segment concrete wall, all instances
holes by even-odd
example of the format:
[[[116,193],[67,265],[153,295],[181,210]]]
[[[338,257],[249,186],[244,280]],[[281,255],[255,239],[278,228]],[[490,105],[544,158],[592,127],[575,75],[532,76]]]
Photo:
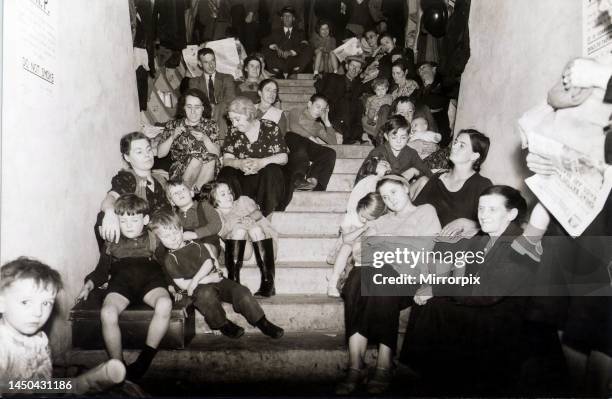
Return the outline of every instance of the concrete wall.
[[[462,128],[475,127],[491,137],[492,145],[482,173],[497,183],[508,184],[529,191],[521,182],[528,172],[524,166],[524,155],[520,151],[520,141],[516,127],[516,120],[527,110],[545,99],[547,91],[558,78],[566,62],[572,57],[581,56],[581,1],[575,0],[472,0],[470,18],[471,57],[463,74],[455,132]]]
[[[97,262],[97,248],[93,232],[93,227],[100,203],[110,186],[110,178],[121,166],[118,141],[123,134],[137,129],[139,112],[133,64],[128,4],[127,0],[63,0],[59,2],[49,2],[54,17],[55,41],[54,85],[51,91],[39,90],[24,94],[24,88],[34,88],[22,68],[23,47],[14,44],[26,35],[20,22],[22,11],[14,0],[4,3],[4,74],[2,142],[1,262],[25,255],[38,258],[60,271],[66,288],[59,301],[59,305],[51,324],[52,347],[56,356],[70,344],[68,311],[82,284],[82,278]]]

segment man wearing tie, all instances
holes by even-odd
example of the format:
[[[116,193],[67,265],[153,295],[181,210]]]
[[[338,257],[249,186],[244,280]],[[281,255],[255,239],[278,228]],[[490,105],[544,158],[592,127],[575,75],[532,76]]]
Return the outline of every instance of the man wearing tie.
[[[203,48],[198,51],[198,66],[204,71],[201,76],[189,79],[188,84],[188,88],[196,88],[201,90],[207,95],[212,108],[212,119],[217,122],[221,138],[224,138],[227,132],[227,123],[225,116],[228,104],[236,97],[236,93],[235,84],[232,76],[222,73],[216,71],[216,59],[214,51],[208,48]]]
[[[264,40],[264,48],[263,52],[268,68],[280,78],[281,73],[286,79],[289,74],[295,74],[303,72],[308,64],[312,61],[313,55],[313,51],[306,39],[304,31],[293,26],[295,21],[295,9],[290,6],[286,6],[281,11],[280,15],[283,26],[282,28],[273,30],[270,36]]]

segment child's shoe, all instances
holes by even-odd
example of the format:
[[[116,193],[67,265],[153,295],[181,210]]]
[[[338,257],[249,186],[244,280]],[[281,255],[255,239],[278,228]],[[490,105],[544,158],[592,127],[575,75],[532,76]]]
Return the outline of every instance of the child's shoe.
[[[241,327],[235,324],[229,320],[227,320],[227,322],[219,329],[223,335],[233,339],[237,339],[244,335],[244,329]]]
[[[285,334],[283,329],[268,321],[266,317],[264,316],[256,323],[256,327],[264,334],[272,338],[277,339],[281,338]]]
[[[367,368],[357,369],[349,368],[346,375],[343,380],[339,382],[335,389],[335,393],[338,395],[349,395],[353,393],[361,383],[365,382],[367,378]]]
[[[390,369],[376,368],[373,377],[368,381],[367,388],[368,393],[372,395],[379,395],[385,393],[389,387],[392,380],[392,372]]]
[[[523,235],[521,235],[512,242],[511,247],[517,252],[522,255],[527,255],[536,262],[540,262],[543,251],[541,241],[534,243],[527,238]]]

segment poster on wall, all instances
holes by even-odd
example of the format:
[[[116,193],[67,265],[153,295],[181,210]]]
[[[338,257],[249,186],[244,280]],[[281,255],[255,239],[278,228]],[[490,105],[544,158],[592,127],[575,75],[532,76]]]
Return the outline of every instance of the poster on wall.
[[[612,21],[606,12],[599,11],[599,1],[595,0],[583,0],[582,19],[582,39],[583,57],[599,58],[612,54]]]
[[[57,30],[58,12],[56,0],[26,0],[15,2],[17,19],[14,39],[10,43],[15,46],[17,57],[14,58],[18,64],[13,70],[18,74],[17,79],[20,91],[23,95],[23,100],[30,105],[40,104],[41,98],[51,100],[55,97],[57,90]]]

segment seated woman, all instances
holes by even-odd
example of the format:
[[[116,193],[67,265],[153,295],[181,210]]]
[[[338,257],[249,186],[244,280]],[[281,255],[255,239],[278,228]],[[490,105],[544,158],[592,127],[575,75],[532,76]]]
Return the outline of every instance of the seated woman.
[[[421,159],[415,150],[407,146],[410,133],[410,127],[401,115],[393,115],[390,119],[383,127],[384,135],[384,142],[372,150],[365,159],[357,174],[355,182],[358,182],[367,175],[367,166],[371,159],[376,158],[380,167],[386,169],[385,174],[392,174],[401,175],[409,181],[418,176],[432,177],[432,174],[430,170]]]
[[[461,263],[455,258],[455,268],[451,272],[453,276],[478,277],[480,281],[464,286],[433,285],[433,300],[429,295],[415,297],[415,302],[426,305],[412,309],[400,360],[421,372],[426,380],[434,381],[444,374],[446,387],[453,387],[456,392],[435,392],[442,394],[510,394],[519,374],[524,334],[524,318],[528,287],[537,266],[533,260],[516,252],[511,246],[512,241],[523,233],[520,224],[526,211],[526,202],[518,190],[507,186],[490,186],[480,194],[478,201],[478,218],[481,228],[480,234],[451,246],[455,253],[473,253],[476,257],[470,262]]]
[[[264,79],[259,83],[257,92],[259,97],[259,101],[256,105],[258,119],[267,119],[277,124],[284,138],[287,131],[288,122],[284,111],[275,105],[279,104],[278,93],[279,89],[276,81],[272,79]]]
[[[345,328],[349,354],[349,369],[345,379],[336,386],[336,394],[351,394],[367,376],[367,370],[364,360],[368,343],[378,345],[378,353],[375,374],[368,380],[368,393],[373,394],[380,394],[388,388],[392,376],[391,371],[393,355],[396,348],[399,323],[399,311],[410,305],[410,298],[403,296],[361,295],[362,280],[371,281],[373,274],[382,272],[386,275],[397,276],[396,266],[385,265],[381,268],[364,265],[354,267],[349,274],[343,289],[345,313]],[[408,182],[401,176],[390,175],[381,179],[377,186],[377,190],[390,212],[367,224],[370,230],[365,232],[365,236],[391,236],[420,237],[418,248],[424,250],[430,250],[434,247],[433,237],[439,233],[440,225],[434,208],[429,205],[414,206],[410,201]],[[358,245],[353,252],[354,259],[360,259],[360,249]],[[398,245],[406,244],[407,240]]]
[[[310,43],[314,50],[314,60],[313,64],[314,78],[317,79],[319,74],[326,73],[338,73],[339,62],[335,55],[331,52],[336,48],[336,39],[330,35],[331,31],[329,22],[325,20],[318,20],[316,28],[316,32],[311,36]]]
[[[323,144],[337,144],[336,137],[337,133],[333,128],[329,118],[329,105],[326,97],[320,94],[313,94],[306,107],[293,108],[289,113],[289,119],[288,131],[285,137],[290,152],[287,167],[289,178],[289,184],[297,190],[306,190],[325,191],[334,169],[336,157],[336,152]]]
[[[392,76],[394,83],[390,90],[391,95],[394,100],[400,97],[407,97],[414,99],[418,97],[420,86],[411,74],[406,61],[400,59],[392,63]]]
[[[450,170],[434,176],[429,179],[424,177],[414,186],[423,188],[414,200],[415,205],[430,204],[434,206],[443,227],[441,235],[446,237],[473,236],[478,230],[478,225],[476,220],[478,199],[483,190],[492,185],[491,181],[478,173],[482,164],[485,160],[490,146],[489,138],[477,130],[471,129],[460,130],[454,142],[449,156]]]
[[[175,119],[167,122],[164,130],[158,140],[157,151],[158,157],[163,158],[170,153],[172,161],[169,172],[171,179],[183,180],[188,187],[198,190],[205,184],[213,180],[219,167],[219,157],[220,153],[219,136],[217,124],[211,118],[211,108],[208,100],[203,92],[198,89],[193,88],[187,90],[179,100]]]
[[[262,67],[261,62],[256,56],[250,56],[245,59],[243,69],[244,79],[245,80],[238,85],[238,95],[248,98],[254,103],[258,102],[259,98],[257,93],[259,84],[262,78]]]
[[[400,47],[396,46],[396,39],[388,33],[384,33],[379,36],[379,42],[381,50],[379,54],[382,54],[378,62],[377,68],[379,72],[377,76],[389,79],[392,77],[392,64],[399,59],[403,58],[403,51]]]
[[[228,111],[229,118],[232,123],[232,127],[226,138],[222,149],[224,166],[219,173],[218,182],[227,182],[237,198],[243,195],[250,197],[256,202],[265,217],[276,210],[282,210],[286,190],[281,165],[287,164],[287,147],[283,137],[277,125],[267,119],[257,120],[256,115],[256,109],[252,101],[243,97],[238,97],[231,102]]]

